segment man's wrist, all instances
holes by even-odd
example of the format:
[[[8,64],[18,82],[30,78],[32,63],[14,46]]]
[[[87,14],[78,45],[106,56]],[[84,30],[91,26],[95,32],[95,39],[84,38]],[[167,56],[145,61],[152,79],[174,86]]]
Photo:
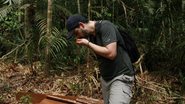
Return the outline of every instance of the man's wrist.
[[[90,41],[88,41],[87,45],[89,48],[90,45]]]

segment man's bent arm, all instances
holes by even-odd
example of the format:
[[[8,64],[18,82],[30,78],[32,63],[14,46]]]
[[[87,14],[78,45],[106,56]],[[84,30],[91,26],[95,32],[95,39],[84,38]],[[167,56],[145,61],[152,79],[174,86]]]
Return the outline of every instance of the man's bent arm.
[[[77,39],[76,42],[78,45],[84,45],[90,48],[97,54],[106,58],[111,59],[109,60],[114,60],[117,54],[117,42],[114,42],[109,44],[105,46],[100,46],[90,42],[86,39],[82,38],[84,39]]]
[[[88,44],[89,48],[90,48],[97,54],[106,58],[111,59],[109,60],[114,60],[117,54],[117,50],[116,52],[117,48],[117,43],[115,42],[109,44],[105,46],[100,46],[90,42]]]

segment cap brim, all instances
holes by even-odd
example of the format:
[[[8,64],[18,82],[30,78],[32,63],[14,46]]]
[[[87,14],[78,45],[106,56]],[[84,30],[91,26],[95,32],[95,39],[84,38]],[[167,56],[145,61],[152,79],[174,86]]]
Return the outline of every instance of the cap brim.
[[[67,33],[67,40],[71,40],[74,36],[73,31],[71,31]]]

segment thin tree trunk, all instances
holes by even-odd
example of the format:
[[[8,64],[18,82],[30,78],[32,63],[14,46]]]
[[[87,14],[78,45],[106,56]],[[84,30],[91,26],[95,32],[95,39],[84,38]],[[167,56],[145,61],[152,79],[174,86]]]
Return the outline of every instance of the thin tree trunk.
[[[168,20],[168,26],[169,24],[168,30],[168,34],[170,38],[170,45],[172,45],[174,37],[173,36],[172,32],[173,22],[172,15],[171,6],[171,2],[170,2],[167,0],[166,1],[168,9],[168,15],[169,13]],[[166,41],[167,41],[167,40],[166,39]],[[168,45],[169,45],[169,44],[168,43]]]
[[[21,22],[21,15],[19,15],[18,18],[19,22]],[[21,7],[21,0],[19,0],[18,5],[20,7]],[[17,11],[21,11],[21,10],[19,7],[19,10]]]
[[[24,10],[24,32],[25,38],[26,38],[30,37],[28,35],[28,10],[27,6]]]
[[[45,59],[46,59],[45,68],[46,73],[48,73],[48,71],[50,68],[50,52],[49,54],[51,39],[50,41],[51,33],[52,19],[52,0],[48,0],[48,4],[47,15],[47,28],[46,33],[47,39],[46,52],[45,56],[46,54]]]
[[[88,3],[88,18],[90,21],[91,17],[91,0],[89,0]]]
[[[88,20],[92,19],[91,18],[91,0],[89,0],[88,3]],[[90,50],[88,48],[87,59],[87,67],[89,70],[89,66],[90,54]]]
[[[23,8],[24,10],[24,29],[23,30],[24,36],[23,36],[25,40],[28,40],[30,36],[30,34],[28,30],[29,30],[29,25],[30,27],[29,23],[28,18],[29,20],[28,11],[30,5],[28,4],[23,6],[25,7]],[[24,54],[27,59],[29,60],[29,48],[28,50],[27,46],[24,47],[26,47],[24,52],[26,53]],[[20,0],[19,1],[19,5],[21,3]],[[20,17],[19,16],[19,18],[20,18]]]
[[[185,31],[185,0],[182,0],[182,31]]]
[[[81,0],[77,0],[78,9],[78,13],[81,14],[80,1]]]
[[[101,14],[104,14],[103,13],[103,8],[104,10],[103,4],[103,0],[101,0]],[[102,15],[102,19],[105,17]]]

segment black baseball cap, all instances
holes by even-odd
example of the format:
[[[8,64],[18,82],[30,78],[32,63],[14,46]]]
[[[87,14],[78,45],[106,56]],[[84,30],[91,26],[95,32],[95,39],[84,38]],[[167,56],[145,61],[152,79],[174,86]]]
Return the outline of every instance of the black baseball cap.
[[[79,22],[87,22],[87,19],[83,16],[79,14],[74,14],[76,15],[69,16],[69,18],[67,20],[66,27],[68,31],[67,35],[67,39],[70,39],[74,37],[74,31],[73,30],[77,27],[79,26]]]

